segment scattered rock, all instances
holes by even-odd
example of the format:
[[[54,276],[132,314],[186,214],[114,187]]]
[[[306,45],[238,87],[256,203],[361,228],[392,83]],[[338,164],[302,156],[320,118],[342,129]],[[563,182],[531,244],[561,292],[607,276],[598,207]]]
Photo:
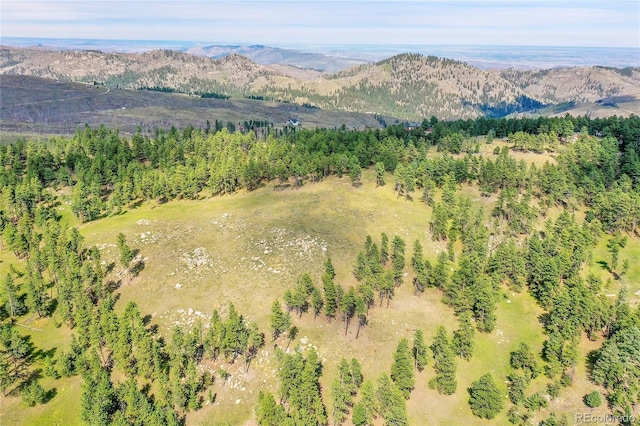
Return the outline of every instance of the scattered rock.
[[[149,220],[145,219],[141,219],[136,222],[139,225],[149,225],[152,223]]]
[[[181,254],[180,261],[186,264],[189,269],[194,269],[204,267],[209,267],[213,265],[210,255],[206,248],[202,247],[198,247],[192,252],[188,252]]]

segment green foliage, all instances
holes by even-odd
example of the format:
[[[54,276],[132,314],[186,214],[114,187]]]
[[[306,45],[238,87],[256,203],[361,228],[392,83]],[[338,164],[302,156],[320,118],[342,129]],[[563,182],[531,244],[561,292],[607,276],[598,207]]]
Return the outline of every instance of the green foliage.
[[[23,387],[22,394],[22,400],[27,406],[32,407],[38,404],[43,404],[46,400],[46,393],[44,389],[37,380],[33,380]]]
[[[385,423],[391,425],[404,425],[408,424],[405,399],[401,390],[397,388],[393,382],[387,374],[383,373],[378,379],[378,386],[376,392],[378,403],[378,411],[385,420]]]
[[[462,358],[466,360],[470,360],[473,354],[475,332],[470,315],[468,313],[460,315],[460,327],[453,332],[452,347],[454,352]]]
[[[474,415],[482,418],[491,419],[495,417],[503,408],[503,400],[502,393],[495,384],[491,375],[488,373],[481,377],[478,381],[473,382],[469,390],[469,404]]]
[[[98,248],[87,248],[79,231],[63,224],[76,220],[56,212],[59,201],[68,204],[81,222],[135,207],[135,202],[154,199],[158,202],[254,189],[269,180],[299,186],[335,174],[349,174],[356,183],[361,169],[373,166],[377,178],[394,169],[403,196],[422,188],[426,203],[433,207],[431,232],[435,240],[445,240],[457,263],[443,251],[433,267],[424,257],[421,242],[414,243],[411,262],[416,278],[413,289],[420,294],[430,285],[443,291],[445,301],[453,307],[461,323],[450,341],[442,328],[433,343],[435,377],[429,384],[445,395],[456,391],[456,354],[467,359],[473,354],[474,323],[480,331],[491,331],[495,325],[495,309],[503,283],[516,292],[526,286],[546,312],[541,316],[547,338],[542,351],[547,375],[557,378],[546,387],[551,397],[570,384],[570,369],[579,362],[578,341],[583,330],[591,339],[607,339],[593,357],[592,380],[606,389],[606,396],[615,413],[627,413],[638,403],[638,313],[631,308],[624,286],[618,301],[607,299],[597,278],[582,279],[594,246],[607,230],[608,265],[622,276],[633,258],[623,260],[624,234],[638,227],[638,154],[634,144],[636,119],[596,120],[567,118],[532,121],[495,120],[426,124],[434,127],[432,134],[406,132],[400,125],[383,131],[306,131],[258,140],[251,134],[207,133],[193,129],[158,131],[153,138],[137,134],[128,139],[105,129],[81,129],[72,139],[56,138],[45,144],[18,143],[0,146],[0,240],[20,262],[10,261],[0,284],[0,387],[6,392],[33,370],[33,345],[15,323],[23,324],[23,314],[53,317],[57,323],[75,329],[70,348],[40,360],[44,375],[52,378],[83,374],[82,415],[89,424],[178,424],[180,413],[199,409],[207,381],[196,368],[204,358],[232,363],[242,356],[247,368],[265,342],[261,332],[230,305],[228,319],[214,312],[208,330],[195,323],[192,330],[179,329],[158,341],[134,303],[114,309],[116,304]],[[300,276],[286,299],[287,307],[301,314],[310,308],[331,318],[341,315],[347,332],[350,319],[358,318],[358,330],[367,324],[368,310],[374,306],[376,292],[389,303],[405,272],[405,242],[397,236],[390,242],[384,233],[379,245],[370,238],[356,264],[358,284],[345,290],[334,283],[335,269],[328,258],[320,289],[307,274]],[[388,423],[407,423],[404,398],[412,389],[412,362],[420,370],[427,364],[424,337],[417,330],[412,349],[400,342],[389,379],[381,380],[378,393],[365,381],[359,401],[356,390],[363,379],[358,361],[340,363],[338,381],[347,407],[339,410],[344,421],[351,406],[354,424],[371,423],[378,414]],[[261,424],[326,423],[326,411],[319,395],[319,361],[311,353],[307,359],[285,361],[281,377],[290,379],[282,405],[264,393],[256,411]],[[431,143],[456,143],[455,138],[493,130],[497,137],[523,137],[522,149],[551,149],[555,131],[560,142],[583,125],[608,134],[603,140],[581,135],[575,143],[558,149],[557,162],[534,168],[509,156],[509,150],[499,150],[495,158],[438,156],[427,152]],[[543,395],[524,396],[529,380],[543,371],[530,347],[520,344],[509,360],[516,371],[509,375],[509,398],[520,407],[508,417],[527,421],[522,405],[536,411],[547,402]],[[484,194],[497,194],[490,227],[458,189],[477,182]],[[272,336],[296,339],[290,316],[276,300],[270,318]],[[117,239],[120,265],[129,268],[134,255],[122,232]],[[540,214],[546,214],[555,204],[562,212],[533,234]],[[24,386],[26,402],[38,401],[42,393],[33,382]],[[590,209],[584,224],[568,211],[582,203]],[[116,386],[111,381],[111,368],[128,378]],[[149,383],[149,390],[137,388],[138,383]]]
[[[600,393],[596,390],[593,391],[585,395],[583,399],[585,405],[591,408],[595,408],[599,407],[602,403],[602,397]]]
[[[457,382],[455,375],[456,371],[456,364],[453,352],[446,334],[444,327],[440,326],[437,331],[437,334],[431,346],[435,362],[434,367],[436,373],[434,378],[430,380],[429,387],[436,390],[440,393],[446,395],[451,395],[456,392]]]
[[[637,402],[638,395],[636,391],[640,386],[640,329],[636,326],[630,326],[619,331],[611,338],[603,343],[602,347],[595,353],[593,367],[591,375],[594,382],[605,387],[610,392],[616,395],[613,405],[625,410]]]
[[[296,424],[325,424],[327,420],[326,409],[321,397],[319,379],[322,367],[315,350],[311,349],[305,358],[299,351],[292,355],[283,353],[279,351],[277,355],[279,360],[280,393],[282,402],[286,403],[289,407],[287,416]]]
[[[427,364],[428,360],[427,355],[427,348],[426,343],[424,338],[424,334],[421,329],[416,329],[414,336],[414,340],[412,350],[413,357],[415,361],[415,365],[418,371],[422,371]]]
[[[525,399],[524,406],[528,409],[532,411],[537,411],[548,406],[547,399],[540,393],[536,393]]]
[[[415,382],[413,371],[413,363],[408,341],[406,338],[402,338],[397,347],[394,357],[394,361],[391,367],[391,378],[397,387],[402,393],[405,399],[409,399],[410,394],[413,389]]]
[[[286,312],[283,312],[280,302],[276,299],[272,304],[270,319],[270,325],[273,339],[275,340],[283,333],[289,329],[291,321],[290,315]]]
[[[521,342],[518,346],[517,351],[511,352],[510,361],[511,367],[517,370],[520,369],[530,378],[535,378],[539,373],[539,368],[535,356],[526,342]]]

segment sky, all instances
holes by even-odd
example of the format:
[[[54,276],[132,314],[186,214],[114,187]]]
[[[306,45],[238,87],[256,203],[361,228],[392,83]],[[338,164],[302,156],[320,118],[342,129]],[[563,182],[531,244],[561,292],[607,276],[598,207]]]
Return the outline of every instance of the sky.
[[[628,47],[640,48],[640,0],[571,0],[425,1],[177,1],[93,1],[19,1],[1,0],[0,5],[0,36],[8,37],[140,40],[168,40],[205,42],[220,44],[260,44],[284,47],[319,45],[492,45]]]

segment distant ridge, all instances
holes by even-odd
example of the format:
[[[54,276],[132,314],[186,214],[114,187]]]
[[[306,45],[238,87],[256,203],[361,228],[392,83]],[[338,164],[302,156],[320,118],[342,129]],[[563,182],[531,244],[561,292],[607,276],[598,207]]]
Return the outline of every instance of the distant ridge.
[[[558,68],[543,70],[483,70],[460,61],[416,54],[401,54],[375,63],[361,64],[332,74],[280,64],[262,65],[241,54],[243,47],[239,47],[227,55],[216,47],[209,46],[210,54],[225,55],[218,60],[170,50],[156,50],[137,54],[105,53],[98,51],[58,51],[5,47],[0,47],[0,74],[37,76],[56,80],[71,81],[128,89],[149,89],[176,92],[198,96],[202,95],[271,100],[325,109],[383,115],[414,121],[433,116],[445,119],[472,118],[484,115],[498,117],[513,114],[566,113],[579,104],[581,113],[595,116],[640,114],[640,68],[584,67]],[[253,53],[262,52],[273,59],[280,51],[255,45],[249,48]]]
[[[270,47],[262,45],[257,45],[243,46],[241,45],[233,46],[211,45],[202,47],[201,46],[189,48],[185,53],[217,59],[233,54],[238,54],[246,57],[259,64],[269,65],[270,64],[279,64],[311,69],[328,72],[333,72],[369,62],[361,59],[346,58],[317,53],[307,53],[295,50]]]

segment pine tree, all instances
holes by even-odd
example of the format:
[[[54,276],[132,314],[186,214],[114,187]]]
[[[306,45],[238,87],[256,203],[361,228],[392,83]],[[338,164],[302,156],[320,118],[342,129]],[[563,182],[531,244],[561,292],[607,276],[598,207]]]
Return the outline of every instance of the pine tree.
[[[258,401],[256,409],[256,415],[258,423],[262,426],[274,426],[284,424],[286,414],[283,406],[276,404],[273,395],[267,392],[260,391],[258,397]]]
[[[338,306],[338,294],[336,286],[333,281],[330,275],[325,273],[322,278],[324,289],[325,300],[324,304],[325,314],[330,320],[335,317]]]
[[[117,245],[120,255],[120,262],[123,267],[128,270],[128,275],[130,276],[129,266],[134,257],[134,253],[129,246],[126,241],[126,236],[122,233],[117,234]]]
[[[424,339],[424,335],[421,329],[416,329],[414,336],[414,341],[412,350],[416,368],[421,372],[427,364],[427,347]]]
[[[408,424],[406,409],[406,402],[402,392],[395,385],[386,373],[383,373],[378,380],[378,387],[376,394],[378,398],[379,408],[379,412],[384,419],[386,424],[395,425],[404,425]]]
[[[270,318],[270,325],[272,333],[273,340],[275,340],[283,333],[289,328],[291,322],[290,315],[282,311],[281,303],[277,300],[273,300]]]
[[[539,373],[539,368],[534,354],[526,342],[521,342],[518,346],[517,351],[511,352],[510,361],[511,368],[523,370],[529,378],[535,378]]]
[[[334,425],[341,425],[347,419],[348,408],[349,402],[351,398],[349,392],[339,379],[335,378],[332,383],[331,388],[333,410],[332,415]]]
[[[355,315],[356,305],[356,298],[355,289],[351,286],[347,292],[342,299],[340,304],[340,308],[343,314],[343,318],[345,323],[345,335],[347,334],[348,328],[351,318]]]
[[[404,240],[400,237],[396,235],[393,240],[392,267],[393,265],[394,279],[395,285],[398,286],[402,283],[402,279],[403,271],[405,264],[405,244]]]
[[[314,287],[313,291],[311,295],[311,304],[313,309],[314,315],[314,320],[322,311],[322,309],[324,305],[324,300],[321,291],[317,288]]]
[[[405,399],[408,399],[415,383],[413,373],[412,358],[408,340],[406,338],[402,338],[397,347],[394,357],[394,361],[391,367],[391,378],[402,393]]]
[[[470,315],[467,311],[459,316],[460,324],[459,328],[453,332],[452,346],[455,353],[462,358],[468,361],[472,357],[474,344],[474,336],[475,332]]]
[[[8,273],[2,283],[2,296],[4,300],[4,304],[7,306],[7,310],[10,315],[12,323],[15,317],[21,313],[21,306],[20,302],[18,298],[17,291],[14,281],[11,275]]]
[[[369,379],[363,382],[361,389],[361,398],[360,402],[364,408],[365,412],[365,416],[367,420],[367,424],[371,424],[373,421],[373,419],[377,417],[379,410],[376,394],[373,383]]]
[[[385,185],[384,177],[385,171],[385,167],[383,163],[381,162],[376,162],[374,168],[375,168],[376,176],[376,187]]]
[[[502,393],[498,388],[494,382],[491,374],[487,373],[480,378],[479,380],[474,382],[469,389],[469,404],[474,415],[483,418],[492,419],[503,409],[503,400]]]
[[[326,261],[325,262],[325,274],[326,274],[333,280],[336,276],[334,267],[332,263],[331,257],[327,257]]]
[[[455,377],[456,365],[453,352],[449,344],[444,327],[440,326],[437,331],[437,334],[431,346],[435,361],[434,367],[436,374],[434,378],[429,382],[429,387],[436,389],[442,394],[449,395],[455,393],[457,386],[457,381]]]

